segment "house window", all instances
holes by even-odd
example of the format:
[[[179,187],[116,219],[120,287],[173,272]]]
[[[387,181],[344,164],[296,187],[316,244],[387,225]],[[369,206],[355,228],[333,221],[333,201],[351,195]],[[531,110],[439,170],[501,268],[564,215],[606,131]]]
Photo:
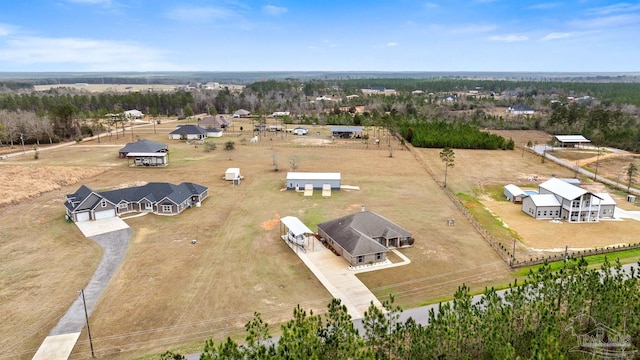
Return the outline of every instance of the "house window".
[[[150,203],[145,203],[145,209],[148,210],[152,210],[152,204]]]
[[[162,205],[162,212],[165,213],[171,213],[172,211],[172,206],[170,205]]]
[[[541,216],[541,211],[537,211],[537,216]]]
[[[108,206],[107,205],[107,204],[106,200],[102,200],[101,202],[101,206],[104,207]]]
[[[556,218],[559,214],[559,211],[556,210],[555,213]]]
[[[547,211],[545,210],[543,213],[544,217],[545,216],[547,215]]]
[[[376,259],[377,260],[381,260],[382,258],[382,253],[376,253],[375,257]]]
[[[127,209],[127,203],[121,203],[118,205],[119,209]]]
[[[363,263],[364,261],[364,257],[365,256],[361,255],[357,257],[357,263]]]

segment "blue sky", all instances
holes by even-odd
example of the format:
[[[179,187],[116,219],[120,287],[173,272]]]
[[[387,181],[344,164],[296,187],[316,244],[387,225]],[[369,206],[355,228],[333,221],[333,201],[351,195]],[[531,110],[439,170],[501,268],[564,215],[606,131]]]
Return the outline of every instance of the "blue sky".
[[[326,0],[321,1],[291,0],[258,1],[250,0],[181,1],[149,0],[19,0],[0,3],[0,71],[351,71],[481,71],[640,72],[640,1],[568,0],[549,1],[491,0],[398,0],[394,1]]]

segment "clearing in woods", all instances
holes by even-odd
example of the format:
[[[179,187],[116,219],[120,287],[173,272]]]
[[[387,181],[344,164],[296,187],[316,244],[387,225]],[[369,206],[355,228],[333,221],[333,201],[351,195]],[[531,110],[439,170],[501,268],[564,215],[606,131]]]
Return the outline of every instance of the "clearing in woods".
[[[362,204],[414,233],[416,246],[401,251],[413,261],[406,266],[360,274],[360,279],[383,301],[388,293],[396,294],[396,302],[405,308],[452,295],[462,282],[476,290],[510,281],[514,277],[505,264],[487,245],[410,151],[403,150],[394,139],[391,154],[383,137],[378,147],[360,140],[330,139],[328,127],[314,127],[311,135],[302,137],[284,133],[262,133],[259,143],[250,143],[252,126],[247,119],[235,119],[235,125],[218,142],[218,148],[207,153],[201,144],[167,139],[167,133],[176,128],[174,122],[136,128],[134,132],[47,151],[41,151],[38,161],[28,154],[1,161],[1,198],[12,198],[0,208],[0,225],[3,240],[0,244],[0,312],[8,319],[0,324],[0,346],[8,356],[28,360],[91,277],[101,257],[101,249],[64,218],[64,198],[83,184],[98,191],[154,181],[180,182],[191,181],[209,187],[209,196],[199,208],[189,209],[175,217],[149,215],[126,220],[134,232],[125,259],[107,287],[90,319],[95,352],[103,358],[124,359],[183,345],[183,351],[199,351],[204,340],[212,337],[217,341],[243,332],[243,326],[257,311],[271,325],[289,319],[296,304],[321,314],[331,296],[279,236],[281,216],[294,215],[314,230],[317,223],[358,211]],[[543,179],[553,175],[570,177],[568,171],[549,163],[541,164],[537,156],[516,151],[456,151],[455,167],[449,170],[448,186],[457,193],[479,194],[483,186],[513,182],[523,184],[533,174]],[[299,171],[342,172],[343,184],[359,186],[360,190],[335,191],[326,199],[317,191],[311,198],[292,191],[283,191],[285,175],[293,162]],[[164,168],[133,168],[117,157],[117,151],[134,137],[169,143],[171,164]],[[524,224],[548,226],[516,211],[517,205],[499,202],[496,212],[518,233]],[[594,229],[614,223],[602,223],[580,227],[563,223],[553,229],[559,240],[577,233],[587,240]],[[437,177],[445,174],[437,149],[414,149]],[[239,167],[245,179],[238,186],[220,179],[227,167]],[[84,358],[90,349],[84,332],[71,358]],[[620,222],[603,232],[621,231],[628,222]],[[536,240],[523,230],[524,243],[533,247]],[[236,142],[232,155],[223,149],[226,141]],[[508,205],[514,218],[498,209]],[[22,186],[37,173],[37,181]]]

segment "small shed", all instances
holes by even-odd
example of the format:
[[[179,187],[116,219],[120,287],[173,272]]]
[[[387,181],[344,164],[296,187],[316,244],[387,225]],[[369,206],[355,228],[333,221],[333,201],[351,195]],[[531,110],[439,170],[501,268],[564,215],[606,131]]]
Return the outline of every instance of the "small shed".
[[[512,202],[517,203],[522,203],[524,197],[528,196],[521,188],[517,186],[512,184],[509,184],[504,186],[504,194],[507,199]]]
[[[241,178],[240,169],[238,168],[227,168],[225,172],[224,179],[230,181]]]
[[[321,190],[327,187],[323,186],[327,183],[332,190],[339,190],[341,186],[341,173],[337,172],[287,172],[286,181],[285,185],[287,190],[299,190],[307,188],[307,185],[311,185],[312,188]]]

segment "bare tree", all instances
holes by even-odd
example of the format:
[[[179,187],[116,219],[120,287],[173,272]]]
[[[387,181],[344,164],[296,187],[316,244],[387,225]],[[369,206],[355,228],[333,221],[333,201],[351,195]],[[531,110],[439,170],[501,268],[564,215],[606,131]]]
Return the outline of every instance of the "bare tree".
[[[632,185],[635,181],[634,180],[635,174],[637,173],[638,169],[635,163],[631,162],[627,168],[627,173],[626,171],[628,183],[627,192],[629,192]]]

